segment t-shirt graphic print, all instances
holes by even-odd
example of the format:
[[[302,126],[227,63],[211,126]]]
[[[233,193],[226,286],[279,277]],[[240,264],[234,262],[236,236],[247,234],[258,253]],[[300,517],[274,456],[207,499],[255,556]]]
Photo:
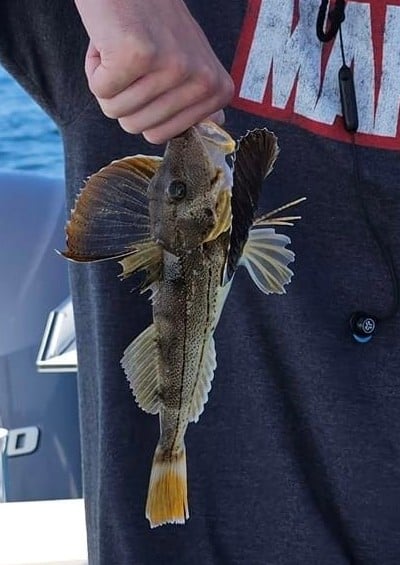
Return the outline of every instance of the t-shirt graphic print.
[[[288,121],[315,133],[334,139],[349,142],[352,138],[344,129],[340,119],[341,113],[338,79],[338,71],[342,64],[339,34],[329,44],[321,44],[316,34],[316,23],[320,0],[249,0],[248,8],[233,64],[232,73],[237,89],[233,106],[267,118]],[[355,0],[346,2],[345,20],[342,26],[346,63],[353,68],[359,118],[359,126],[356,142],[361,145],[400,150],[399,108],[400,102],[400,0]]]

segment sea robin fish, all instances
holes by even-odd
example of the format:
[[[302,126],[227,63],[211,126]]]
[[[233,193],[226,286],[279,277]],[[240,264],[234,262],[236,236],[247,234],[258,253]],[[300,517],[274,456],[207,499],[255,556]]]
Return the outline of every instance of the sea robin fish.
[[[142,290],[151,290],[153,323],[128,346],[124,353],[121,363],[138,404],[146,412],[160,415],[160,436],[153,461],[145,514],[153,527],[168,523],[183,523],[189,517],[184,436],[190,422],[197,422],[207,401],[216,364],[216,355],[213,335],[237,267],[244,264],[257,287],[265,293],[283,293],[293,274],[288,265],[294,258],[294,253],[285,247],[291,242],[287,236],[277,234],[271,225],[290,225],[299,216],[277,217],[277,213],[300,201],[293,202],[259,218],[254,218],[263,180],[270,172],[278,153],[276,137],[266,129],[252,130],[235,144],[229,134],[211,122],[203,122],[168,142],[163,158],[138,155],[115,161],[89,178],[78,198],[67,228],[67,258],[82,262],[119,258],[122,268],[121,278],[125,278],[139,271],[146,272]]]

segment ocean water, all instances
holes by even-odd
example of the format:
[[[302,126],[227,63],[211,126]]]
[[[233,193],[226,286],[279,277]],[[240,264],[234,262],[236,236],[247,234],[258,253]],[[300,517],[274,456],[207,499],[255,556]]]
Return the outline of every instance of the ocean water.
[[[0,170],[21,170],[27,172],[39,173],[48,176],[63,176],[64,170],[62,143],[56,126],[41,109],[0,65]]]

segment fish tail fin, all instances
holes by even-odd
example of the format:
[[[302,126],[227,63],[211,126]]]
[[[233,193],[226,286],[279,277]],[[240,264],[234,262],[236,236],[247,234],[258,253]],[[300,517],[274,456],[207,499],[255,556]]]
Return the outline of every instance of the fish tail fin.
[[[184,524],[189,517],[187,489],[186,452],[184,444],[176,453],[169,450],[164,450],[158,445],[154,455],[150,479],[146,508],[146,516],[149,521],[152,528],[168,523],[175,524]]]

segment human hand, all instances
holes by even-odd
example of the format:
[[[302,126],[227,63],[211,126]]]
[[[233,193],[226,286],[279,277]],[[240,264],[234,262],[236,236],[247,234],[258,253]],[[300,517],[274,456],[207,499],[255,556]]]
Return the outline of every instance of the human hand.
[[[233,94],[233,82],[217,58],[199,26],[193,18],[182,0],[75,0],[78,9],[90,39],[85,68],[90,88],[106,116],[117,119],[124,130],[136,134],[143,133],[146,139],[153,143],[162,143],[196,123],[208,117],[220,123],[224,121],[222,109],[229,102]]]

